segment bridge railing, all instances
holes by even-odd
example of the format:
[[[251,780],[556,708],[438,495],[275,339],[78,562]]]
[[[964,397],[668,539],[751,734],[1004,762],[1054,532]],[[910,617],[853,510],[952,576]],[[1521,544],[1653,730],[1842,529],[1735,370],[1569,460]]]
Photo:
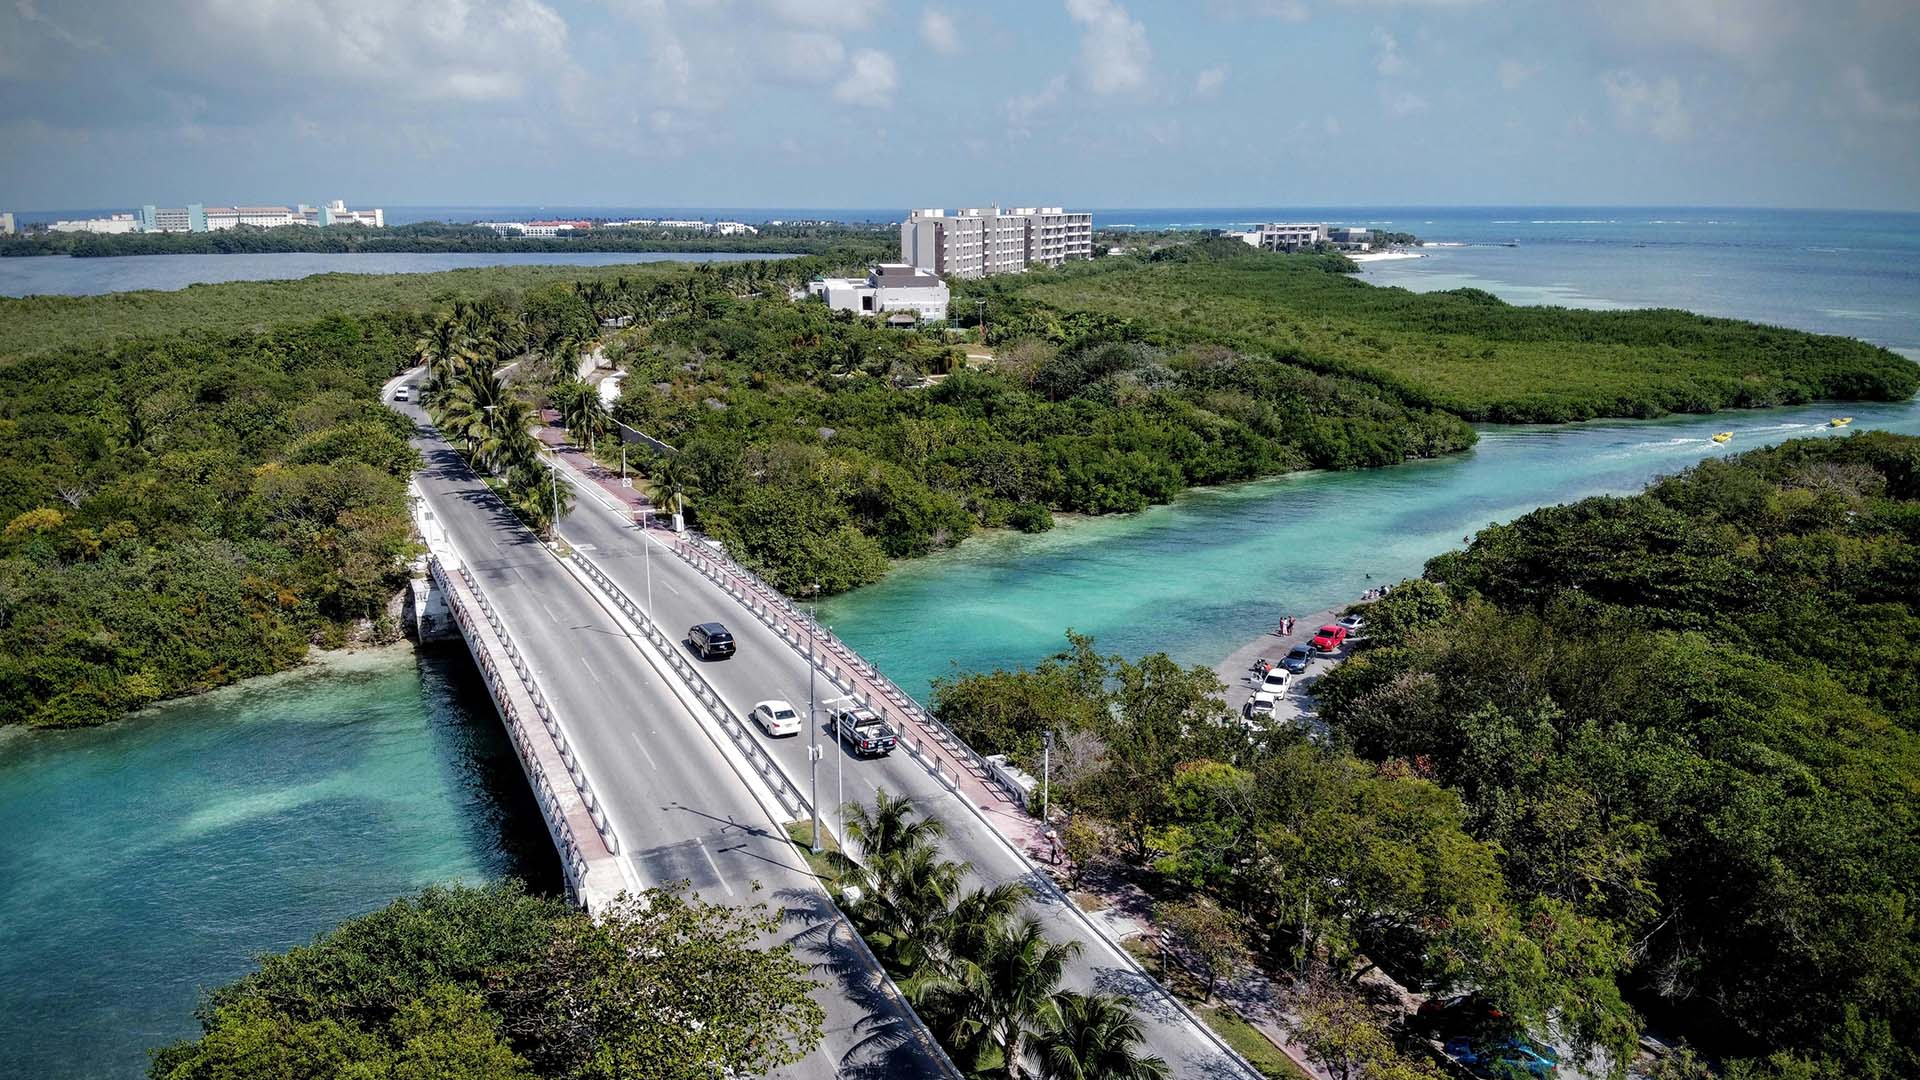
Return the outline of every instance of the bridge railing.
[[[636,603],[591,560],[571,550],[567,557],[635,623],[707,710],[719,720],[730,741],[742,752],[756,772],[769,785],[793,819],[803,816],[809,807],[806,799],[749,729],[749,724],[732,709],[700,671],[680,650],[678,641],[666,634],[647,614],[642,606]]]
[[[453,613],[472,649],[482,674],[506,724],[509,736],[526,768],[537,800],[551,826],[560,850],[565,876],[574,895],[583,895],[587,861],[553,783],[531,742],[526,719],[501,683],[502,676],[492,652],[480,641],[476,624],[484,619],[491,628],[497,623],[497,616],[476,615],[447,578],[446,569],[438,554],[429,554],[429,569],[438,581]],[[473,594],[484,609],[487,605],[483,595],[474,589]],[[463,583],[471,578],[462,566]]]
[[[519,650],[505,624],[475,582],[470,570],[462,566],[459,571],[464,582],[476,598],[489,624],[501,641],[510,662],[533,703],[536,713],[559,752],[564,765],[608,851],[614,854],[621,852],[617,835],[555,711],[548,703],[530,666]]]
[[[900,738],[911,739],[900,720],[908,719],[954,757],[965,763],[981,780],[998,786],[1024,807],[1026,793],[1012,785],[977,752],[876,667],[872,665],[773,586],[696,534],[677,538],[673,548],[679,556],[728,593],[808,659],[833,684],[875,710]],[[913,739],[908,748],[924,761],[932,760],[937,775],[941,772],[940,758],[927,756],[924,745]],[[854,675],[879,691],[882,701],[876,702],[859,690]],[[958,778],[939,777],[950,786],[958,783]],[[901,716],[889,714],[888,705]]]

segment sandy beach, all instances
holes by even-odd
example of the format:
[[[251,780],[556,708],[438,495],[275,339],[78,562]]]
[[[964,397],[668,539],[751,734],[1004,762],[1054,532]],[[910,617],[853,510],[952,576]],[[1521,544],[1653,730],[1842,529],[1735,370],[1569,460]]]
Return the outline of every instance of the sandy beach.
[[[1426,257],[1423,253],[1400,251],[1384,251],[1380,252],[1363,252],[1348,254],[1348,258],[1357,263],[1362,263],[1414,259]]]

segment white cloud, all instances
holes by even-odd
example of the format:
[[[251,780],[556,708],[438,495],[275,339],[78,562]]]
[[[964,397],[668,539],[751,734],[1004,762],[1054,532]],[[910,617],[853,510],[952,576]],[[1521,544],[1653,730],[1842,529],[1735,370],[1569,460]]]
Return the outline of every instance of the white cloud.
[[[1497,67],[1497,76],[1502,88],[1508,91],[1516,90],[1529,81],[1544,69],[1541,64],[1531,64],[1512,59],[1503,59]]]
[[[1615,70],[1604,74],[1601,84],[1612,105],[1617,125],[1626,130],[1647,132],[1664,141],[1673,142],[1684,140],[1692,134],[1691,118],[1682,101],[1678,80],[1671,75],[1651,82],[1631,70]]]
[[[1227,64],[1219,64],[1203,70],[1196,76],[1194,92],[1197,97],[1205,98],[1215,96],[1227,80],[1231,71]]]
[[[1637,47],[1653,45],[1677,45],[1701,49],[1742,60],[1758,61],[1801,36],[1800,8],[1793,0],[1613,0],[1597,6],[1624,40]]]
[[[1130,16],[1116,0],[1065,0],[1066,11],[1075,22],[1087,27],[1082,36],[1081,58],[1083,79],[1094,93],[1107,94],[1136,89],[1146,84],[1151,53],[1144,25]]]
[[[1391,76],[1399,73],[1405,69],[1405,59],[1400,55],[1396,38],[1384,29],[1376,27],[1371,35],[1374,45],[1374,65],[1378,73],[1383,76]]]
[[[1484,0],[1337,0],[1343,6],[1361,7],[1460,8],[1476,6]]]
[[[765,7],[777,18],[794,26],[861,29],[869,25],[884,6],[884,0],[765,0]]]
[[[1016,129],[1024,128],[1034,117],[1049,109],[1060,101],[1066,89],[1067,81],[1065,75],[1057,75],[1047,82],[1040,90],[1030,94],[1016,96],[1007,102],[1006,109],[1009,122]]]
[[[1861,113],[1873,118],[1907,121],[1920,119],[1920,101],[1900,101],[1887,99],[1873,86],[1864,67],[1856,64],[1847,67],[1842,73],[1842,81],[1851,94],[1855,105]]]
[[[1209,6],[1217,17],[1228,18],[1267,17],[1292,22],[1306,21],[1311,15],[1303,0],[1210,0]]]
[[[1324,117],[1323,128],[1327,136],[1339,136],[1342,132],[1342,127],[1338,119],[1331,115]]]
[[[1430,108],[1430,103],[1422,96],[1409,92],[1391,92],[1383,89],[1381,96],[1383,107],[1391,114],[1397,116],[1409,116],[1425,112]]]
[[[774,37],[768,58],[773,73],[789,81],[805,85],[817,85],[830,81],[841,69],[846,57],[846,51],[839,39],[829,34],[810,31],[781,32]]]
[[[843,102],[884,107],[891,105],[890,96],[898,85],[897,69],[894,61],[886,53],[872,49],[861,49],[853,53],[849,72],[833,91],[835,99]]]
[[[930,7],[923,11],[920,27],[921,36],[929,47],[942,54],[954,54],[961,50],[960,35],[952,17],[939,9]]]
[[[313,0],[303,3],[250,0],[204,0],[188,13],[197,48],[193,64],[264,68],[277,79],[366,86],[413,99],[482,102],[520,98],[531,81],[551,77],[568,63],[568,25],[559,14],[540,0],[427,0],[412,4],[390,5],[357,0]],[[354,26],[354,33],[339,33],[341,26]]]

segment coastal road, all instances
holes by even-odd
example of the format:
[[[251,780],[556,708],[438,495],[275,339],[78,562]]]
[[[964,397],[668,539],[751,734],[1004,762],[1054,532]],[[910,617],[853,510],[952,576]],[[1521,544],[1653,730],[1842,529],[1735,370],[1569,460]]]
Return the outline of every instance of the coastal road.
[[[869,965],[785,834],[658,672],[597,600],[486,487],[432,429],[419,406],[392,402],[391,391],[405,376],[387,386],[383,398],[418,425],[412,443],[425,460],[416,484],[512,635],[569,736],[613,824],[633,887],[666,886],[683,880],[704,900],[733,906],[764,902],[784,915],[780,934],[824,981],[814,996],[826,1011],[826,1040],[808,1059],[777,1074],[783,1077],[899,1076],[930,1077],[949,1075],[907,1007],[888,992],[884,978]]]
[[[804,657],[720,588],[631,521],[628,511],[593,483],[563,469],[576,491],[575,507],[560,526],[560,535],[644,608],[650,601],[661,628],[677,640],[695,622],[722,621],[737,638],[737,654],[731,659],[708,663],[687,652],[723,699],[743,718],[757,701],[783,697],[806,715],[810,666]],[[824,754],[819,770],[819,805],[825,826],[838,833],[837,806],[844,800],[871,803],[876,789],[912,796],[922,811],[946,824],[946,854],[970,862],[976,883],[1020,881],[1037,887],[1039,875],[957,794],[938,781],[903,748],[884,758],[862,759],[835,744],[823,716],[815,720]],[[1149,1049],[1167,1060],[1178,1077],[1241,1079],[1249,1075],[1178,1009],[1155,981],[1145,977],[1052,892],[1035,887],[1030,910],[1054,941],[1081,941],[1084,951],[1068,972],[1067,983],[1074,989],[1128,994],[1135,999]],[[756,728],[752,731],[803,793],[810,790],[807,735],[771,739]],[[821,676],[815,685],[822,703],[835,703],[842,692]]]

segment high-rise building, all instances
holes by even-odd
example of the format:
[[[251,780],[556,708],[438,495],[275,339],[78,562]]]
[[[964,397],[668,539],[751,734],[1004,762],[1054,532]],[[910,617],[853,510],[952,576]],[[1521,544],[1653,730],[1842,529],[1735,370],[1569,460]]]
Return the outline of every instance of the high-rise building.
[[[16,231],[14,216],[12,212],[0,212],[0,235],[13,235]]]
[[[1057,266],[1072,259],[1089,259],[1092,255],[1092,214],[1066,211],[1060,207],[1024,208],[1003,211],[998,206],[947,211],[943,209],[915,209],[901,226],[901,261],[944,277],[969,278],[1023,270],[1030,265]]]
[[[190,204],[184,207],[169,208],[146,204],[140,211],[141,229],[146,232],[204,232],[208,229],[206,212],[203,204]]]

